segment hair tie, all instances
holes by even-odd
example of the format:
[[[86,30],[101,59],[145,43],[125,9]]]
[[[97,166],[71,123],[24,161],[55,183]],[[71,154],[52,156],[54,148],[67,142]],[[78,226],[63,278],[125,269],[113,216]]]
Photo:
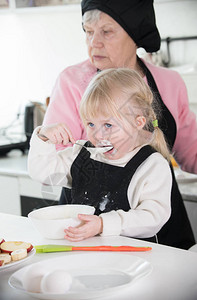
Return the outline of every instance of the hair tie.
[[[158,120],[156,119],[152,121],[153,126],[154,128],[158,127]]]

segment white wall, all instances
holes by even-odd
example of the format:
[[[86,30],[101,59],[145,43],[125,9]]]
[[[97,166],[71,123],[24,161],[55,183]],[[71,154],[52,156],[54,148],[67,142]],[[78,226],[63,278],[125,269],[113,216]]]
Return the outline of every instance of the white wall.
[[[172,37],[197,36],[197,0],[155,0],[155,9],[157,25],[162,38]],[[180,41],[174,41],[170,43],[171,61],[171,65],[175,65],[195,63],[197,64],[197,38],[196,40]],[[166,50],[166,44],[164,41],[161,46],[161,50],[165,56]]]
[[[76,5],[69,8],[54,9],[44,8],[21,9],[7,13],[0,12],[0,100],[0,127],[7,125],[15,118],[17,112],[23,108],[24,104],[30,100],[44,102],[46,97],[49,96],[53,87],[58,74],[62,70],[67,66],[82,61],[87,57],[84,39],[84,34],[81,28],[81,19],[80,6]],[[158,27],[162,37],[172,37],[193,35],[197,35],[197,0],[183,1],[169,1],[156,0],[155,7]],[[173,42],[170,46],[172,53],[172,63],[176,64],[197,62],[197,40],[185,42]],[[165,42],[161,45],[165,53]]]
[[[80,6],[78,5],[70,9],[65,9],[52,11],[46,9],[30,9],[23,11],[4,14],[0,13],[0,80],[1,84],[0,93],[0,126],[9,123],[23,104],[31,100],[44,102],[46,97],[50,95],[56,79],[59,73],[67,66],[81,61],[87,58],[86,49],[84,41],[84,34],[81,25],[81,19]]]

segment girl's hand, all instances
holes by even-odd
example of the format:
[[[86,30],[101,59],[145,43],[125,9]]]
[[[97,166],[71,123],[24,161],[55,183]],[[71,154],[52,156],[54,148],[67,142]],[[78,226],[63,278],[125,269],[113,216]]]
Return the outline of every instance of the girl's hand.
[[[64,230],[66,234],[64,238],[70,241],[75,242],[83,240],[87,238],[92,237],[96,235],[101,233],[103,228],[102,219],[101,217],[94,215],[90,215],[80,214],[79,213],[78,218],[83,221],[83,224],[80,226],[76,228],[72,227],[68,227],[70,228]]]
[[[65,145],[69,143],[70,142],[75,143],[75,141],[70,130],[68,129],[64,123],[57,123],[59,124],[55,124],[44,126],[42,126],[39,132],[40,138],[46,141],[46,139],[47,138],[51,143],[56,144],[61,144]],[[42,135],[46,137],[46,138],[42,138]]]

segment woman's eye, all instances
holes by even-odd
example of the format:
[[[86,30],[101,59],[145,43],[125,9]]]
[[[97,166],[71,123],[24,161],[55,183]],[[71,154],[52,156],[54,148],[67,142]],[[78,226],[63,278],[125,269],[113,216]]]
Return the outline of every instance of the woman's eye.
[[[103,30],[103,34],[106,35],[111,34],[113,32],[110,30]]]
[[[95,127],[94,126],[94,124],[90,122],[89,121],[88,126],[91,128]]]
[[[111,128],[113,126],[111,124],[107,123],[105,125],[106,128]]]
[[[86,30],[85,33],[86,31],[86,35],[91,36],[93,35],[93,31]]]

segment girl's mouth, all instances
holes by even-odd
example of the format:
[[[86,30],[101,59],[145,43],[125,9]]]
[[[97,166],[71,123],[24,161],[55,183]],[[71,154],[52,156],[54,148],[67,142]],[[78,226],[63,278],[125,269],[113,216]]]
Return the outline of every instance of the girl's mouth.
[[[112,148],[105,152],[105,154],[107,154],[108,156],[108,154],[112,156],[116,154],[117,150],[117,148],[116,150],[113,146]]]
[[[111,143],[112,142],[110,142],[106,140],[104,140],[100,141],[99,143],[97,143],[96,147],[103,148],[103,151],[105,147],[106,149],[107,150],[102,152],[106,154],[111,154],[111,155],[115,154],[117,150],[115,149]]]

